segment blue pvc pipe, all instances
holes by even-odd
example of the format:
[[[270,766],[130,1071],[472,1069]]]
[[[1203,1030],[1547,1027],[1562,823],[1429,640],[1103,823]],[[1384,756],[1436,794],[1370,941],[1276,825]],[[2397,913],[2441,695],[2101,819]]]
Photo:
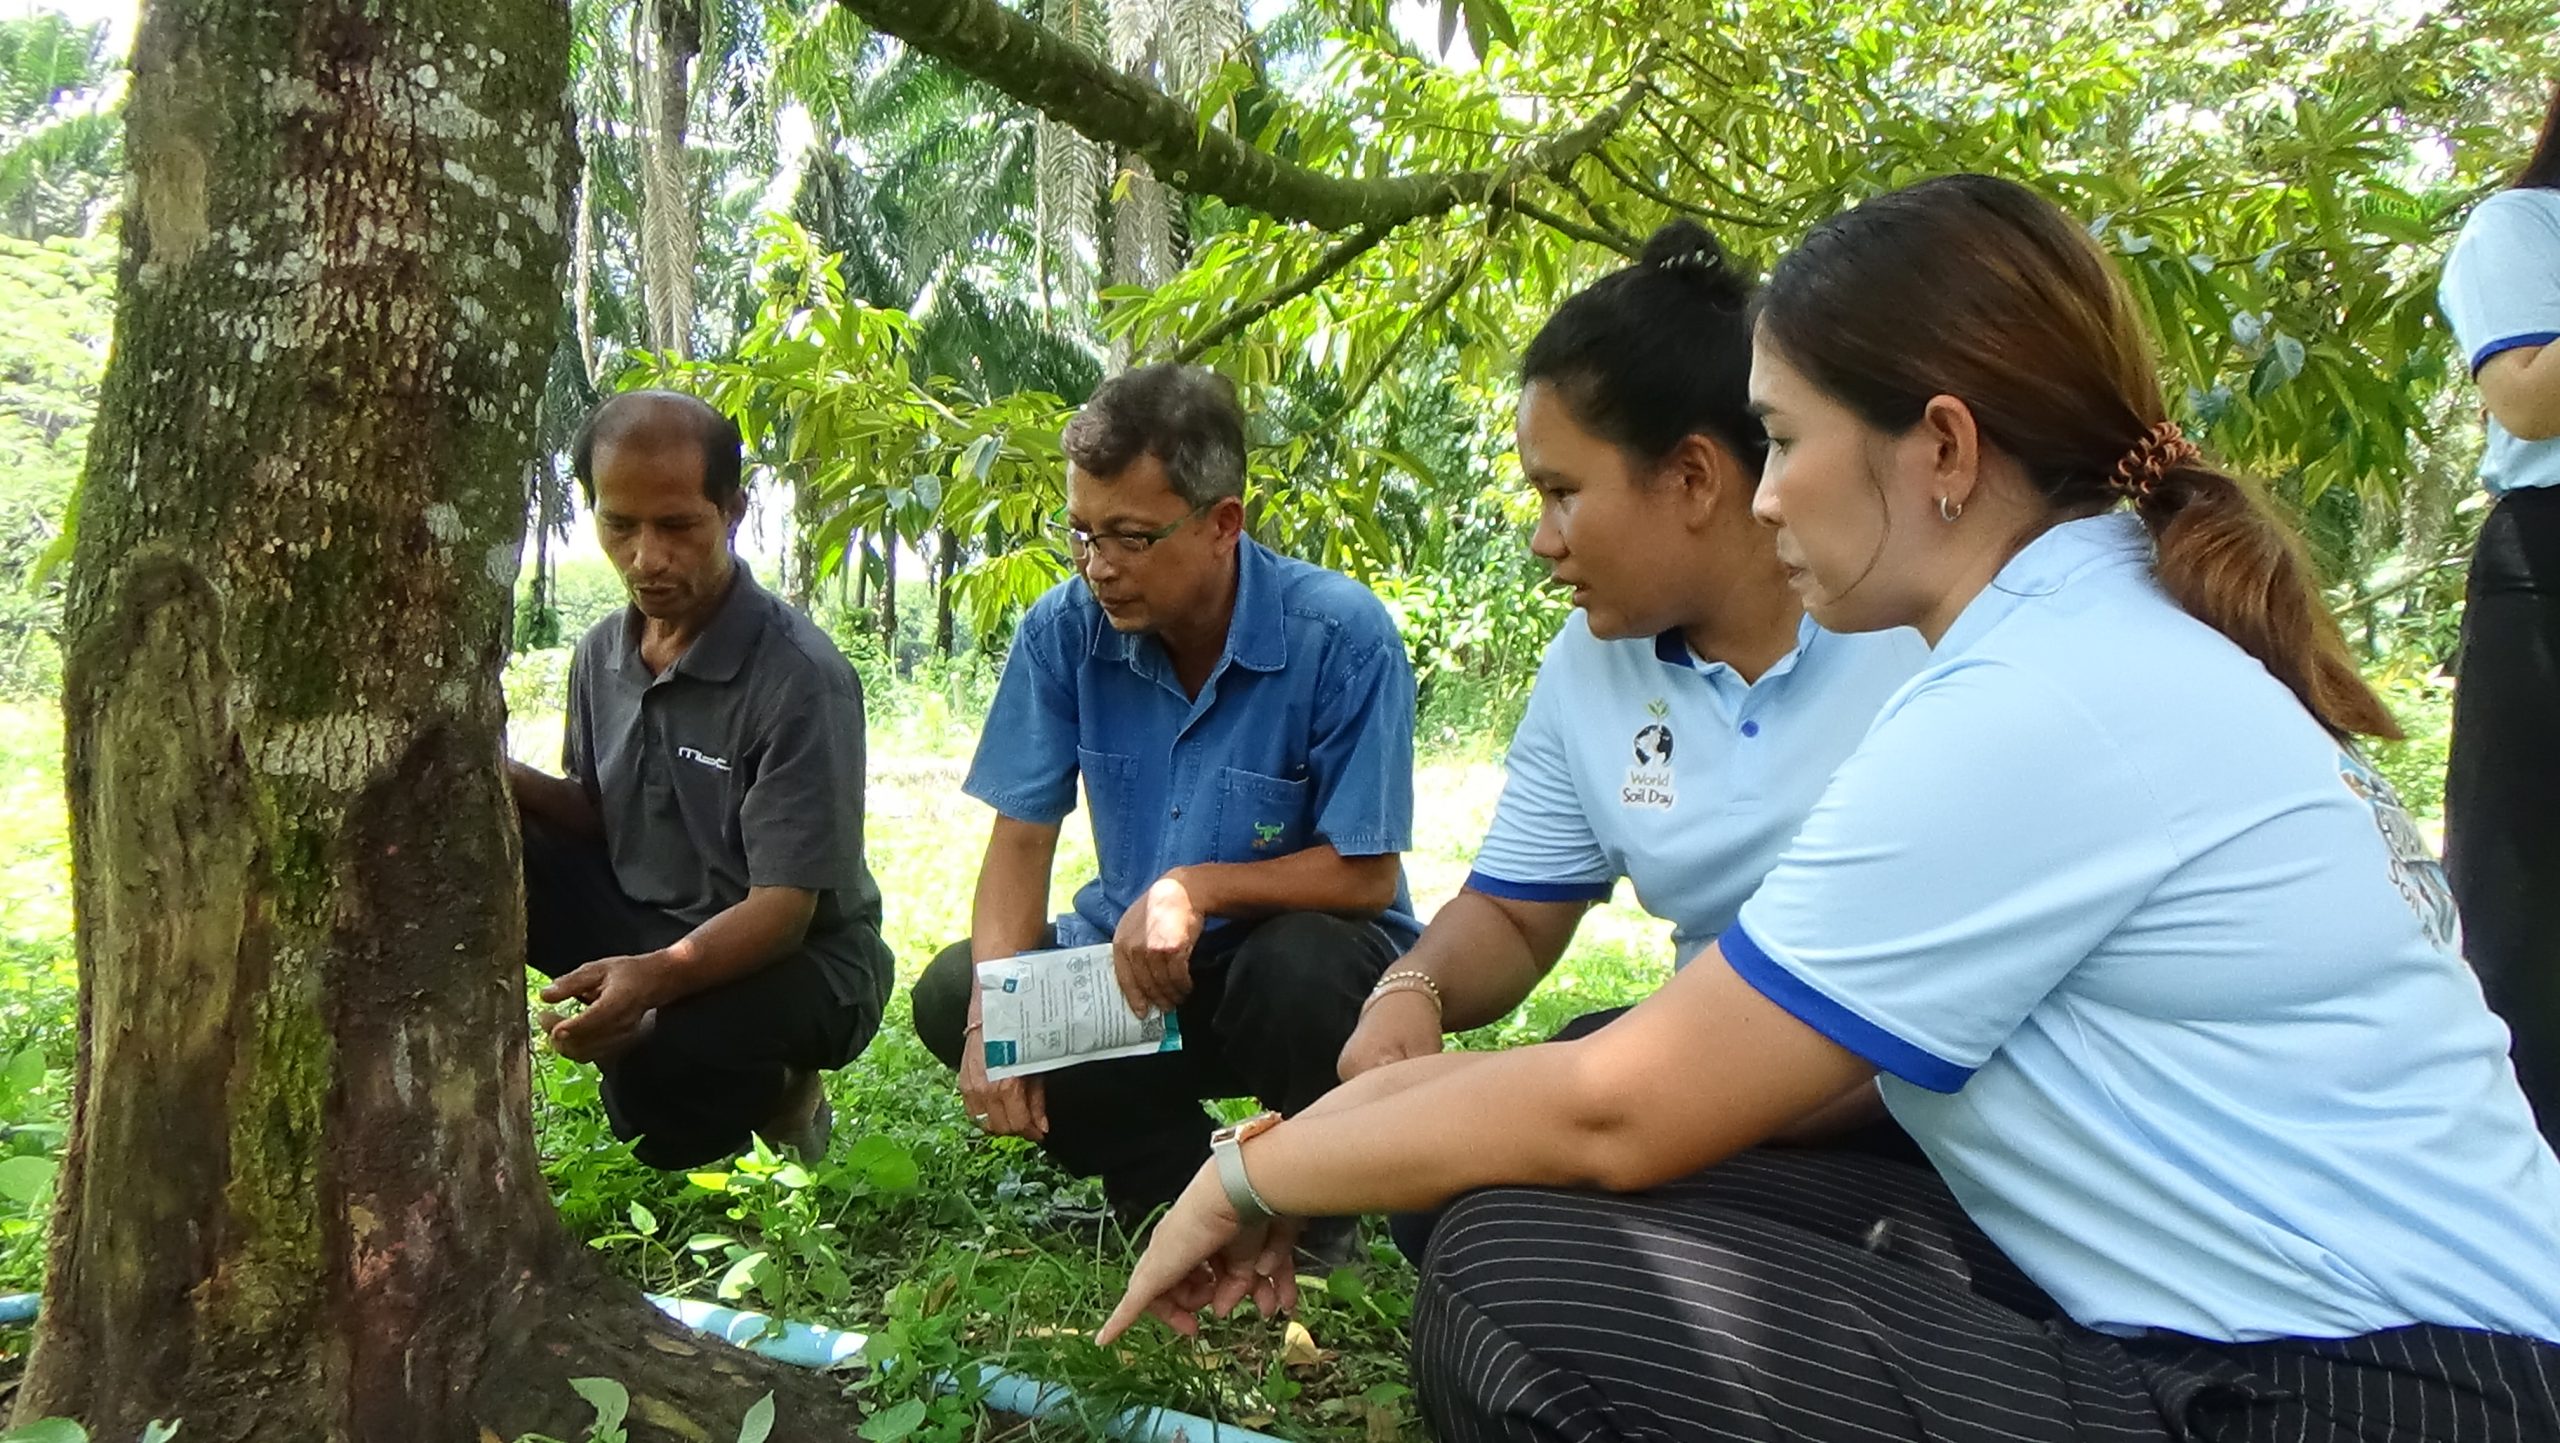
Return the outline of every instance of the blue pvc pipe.
[[[765,1315],[692,1300],[648,1294],[650,1302],[678,1322],[782,1363],[820,1369],[858,1358],[867,1340],[863,1335],[820,1325],[773,1320]],[[1121,1443],[1281,1443],[1267,1435],[1173,1409],[1133,1407],[1115,1416],[1103,1425],[1106,1436]],[[981,1365],[977,1376],[987,1405],[999,1411],[1037,1421],[1072,1406],[1075,1397],[1069,1388],[991,1365]],[[34,1322],[40,1307],[40,1294],[0,1295],[0,1327]],[[958,1391],[959,1380],[946,1373],[935,1380],[943,1391]]]
[[[650,1295],[650,1301],[675,1320],[778,1361],[810,1367],[825,1367],[858,1357],[866,1341],[862,1335],[817,1325],[774,1320],[763,1315],[695,1301]],[[1106,1421],[1102,1432],[1119,1443],[1281,1443],[1267,1435],[1177,1410],[1134,1406]],[[986,1405],[1012,1415],[1038,1420],[1070,1407],[1076,1399],[1069,1388],[991,1365],[980,1365],[978,1378]],[[939,1389],[958,1392],[960,1382],[948,1373],[936,1377]]]

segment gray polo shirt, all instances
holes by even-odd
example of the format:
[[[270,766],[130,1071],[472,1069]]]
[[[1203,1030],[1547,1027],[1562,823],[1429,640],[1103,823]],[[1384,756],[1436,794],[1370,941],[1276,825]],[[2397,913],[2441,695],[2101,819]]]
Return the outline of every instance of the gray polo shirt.
[[[598,622],[576,649],[569,677],[564,768],[598,806],[614,877],[627,896],[693,927],[743,900],[750,886],[792,887],[819,894],[805,942],[843,1001],[883,1007],[893,969],[879,933],[881,898],[863,856],[864,713],[859,678],[833,643],[813,622],[760,587],[739,561],[732,589],[708,627],[672,665],[653,677],[638,655],[642,618],[630,608]]]

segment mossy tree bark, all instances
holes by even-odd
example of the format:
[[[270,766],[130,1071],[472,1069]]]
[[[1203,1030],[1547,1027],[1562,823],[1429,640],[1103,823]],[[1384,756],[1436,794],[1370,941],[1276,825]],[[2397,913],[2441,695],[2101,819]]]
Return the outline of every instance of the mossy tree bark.
[[[569,30],[563,0],[154,0],[138,36],[126,146],[133,167],[115,344],[89,460],[67,612],[67,760],[79,920],[81,1061],[43,1320],[19,1416],[72,1415],[112,1440],[156,1416],[181,1418],[191,1439],[477,1440],[535,1430],[579,1437],[586,1411],[564,1380],[593,1373],[625,1380],[640,1436],[727,1438],[754,1399],[780,1386],[784,1435],[843,1437],[850,1420],[828,1385],[690,1338],[603,1270],[556,1225],[530,1137],[517,848],[501,767],[507,583],[517,568],[535,409],[560,307],[572,150],[565,101]]]

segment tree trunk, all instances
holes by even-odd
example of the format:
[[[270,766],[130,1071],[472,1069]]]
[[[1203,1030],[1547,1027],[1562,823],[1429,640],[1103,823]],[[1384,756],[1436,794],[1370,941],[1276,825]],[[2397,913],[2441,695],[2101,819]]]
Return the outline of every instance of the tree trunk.
[[[642,132],[641,267],[645,271],[650,345],[679,359],[691,359],[691,333],[700,232],[687,146],[691,66],[699,47],[699,30],[692,0],[642,0],[634,24],[642,62],[634,82]]]
[[[115,343],[91,450],[67,604],[66,757],[79,927],[81,1053],[42,1324],[18,1403],[20,1416],[72,1415],[102,1438],[131,1438],[152,1417],[183,1418],[188,1438],[387,1442],[584,1433],[569,1376],[614,1375],[641,1398],[635,1437],[726,1436],[779,1371],[669,1325],[557,1227],[531,1140],[518,852],[501,766],[507,584],[518,563],[535,406],[556,332],[568,219],[567,16],[560,0],[156,1],[140,25],[126,124],[132,166]],[[821,1380],[782,1380],[785,1433],[842,1437],[851,1420]]]
[[[894,532],[884,532],[882,538],[882,577],[879,601],[879,623],[884,652],[902,677],[907,672],[899,651],[897,580],[899,539]]]
[[[938,655],[947,660],[953,655],[955,640],[955,580],[959,562],[960,542],[956,532],[946,527],[937,532],[937,566],[934,590],[936,610],[935,644]]]

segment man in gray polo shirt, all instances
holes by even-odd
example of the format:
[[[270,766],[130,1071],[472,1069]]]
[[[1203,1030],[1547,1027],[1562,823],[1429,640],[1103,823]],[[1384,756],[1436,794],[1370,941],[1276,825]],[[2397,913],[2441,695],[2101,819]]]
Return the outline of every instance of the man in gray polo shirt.
[[[560,1054],[600,1065],[608,1119],[642,1161],[663,1168],[697,1167],[740,1150],[752,1131],[808,1157],[823,1151],[830,1120],[821,1075],[855,1057],[877,1029],[892,970],[879,930],[880,898],[862,851],[864,711],[857,675],[822,630],[762,589],[730,549],[744,511],[739,430],[705,402],[671,392],[628,392],[605,401],[579,433],[573,465],[632,604],[584,636],[570,668],[564,780],[515,762],[509,772],[523,821],[529,963],[553,979],[542,1000],[585,1007],[543,1021]]]

